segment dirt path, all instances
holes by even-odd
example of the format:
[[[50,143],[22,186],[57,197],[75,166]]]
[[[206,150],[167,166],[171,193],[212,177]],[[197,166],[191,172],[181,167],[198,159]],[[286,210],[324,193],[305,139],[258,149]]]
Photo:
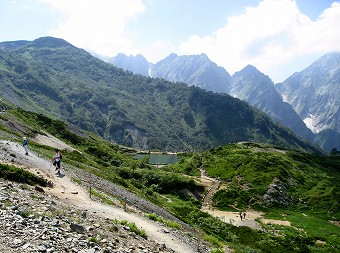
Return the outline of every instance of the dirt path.
[[[261,228],[260,224],[256,221],[257,218],[261,218],[263,214],[259,212],[253,211],[247,211],[246,214],[246,218],[242,220],[240,219],[239,212],[232,212],[216,210],[211,210],[205,209],[204,211],[212,215],[212,216],[220,218],[223,222],[229,223],[235,226],[246,226],[250,227],[254,229],[261,229]]]
[[[201,176],[200,181],[201,179],[202,184],[209,187],[208,191],[204,198],[203,203],[201,210],[211,215],[220,219],[224,222],[229,223],[235,226],[246,226],[250,227],[254,229],[261,229],[261,225],[255,219],[260,219],[262,223],[267,224],[269,223],[281,225],[290,226],[290,222],[288,221],[277,220],[269,219],[263,219],[263,213],[251,210],[246,211],[246,217],[242,221],[238,212],[221,211],[213,208],[212,203],[212,198],[213,196],[219,188],[221,181],[207,176],[206,175],[206,171],[201,167]]]
[[[58,148],[61,150],[65,150],[70,151],[76,150],[74,148],[70,146],[51,135],[47,133],[44,133],[44,135],[40,134],[37,134],[33,140],[44,145],[53,147]]]
[[[201,180],[202,182],[205,181],[204,185],[210,185],[209,189],[203,200],[202,210],[210,210],[210,209],[212,206],[212,198],[218,189],[220,185],[220,180],[215,180],[217,179],[207,177],[206,174],[205,170],[202,168],[201,169]]]
[[[121,208],[100,203],[90,199],[89,194],[80,186],[72,182],[69,177],[67,171],[62,171],[61,175],[56,175],[52,166],[51,167],[51,162],[33,152],[29,152],[28,156],[24,156],[24,151],[22,146],[16,143],[0,140],[0,149],[10,153],[16,158],[13,159],[17,164],[21,164],[30,170],[43,175],[53,182],[54,188],[45,188],[46,192],[57,197],[62,201],[72,206],[87,210],[103,217],[111,219],[125,220],[136,223],[137,227],[141,229],[144,229],[149,238],[161,243],[165,243],[166,247],[170,248],[176,252],[181,253],[193,253],[197,252],[197,245],[193,245],[189,243],[185,243],[181,237],[181,239],[171,234],[161,225],[135,213],[127,213]]]

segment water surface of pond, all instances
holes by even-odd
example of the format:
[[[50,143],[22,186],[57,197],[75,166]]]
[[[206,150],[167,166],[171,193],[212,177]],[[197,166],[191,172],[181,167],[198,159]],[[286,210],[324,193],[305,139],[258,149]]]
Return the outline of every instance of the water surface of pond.
[[[135,159],[140,160],[144,158],[145,157],[149,157],[148,163],[153,164],[157,164],[161,165],[170,164],[176,163],[178,160],[178,158],[176,154],[138,154],[134,156]]]

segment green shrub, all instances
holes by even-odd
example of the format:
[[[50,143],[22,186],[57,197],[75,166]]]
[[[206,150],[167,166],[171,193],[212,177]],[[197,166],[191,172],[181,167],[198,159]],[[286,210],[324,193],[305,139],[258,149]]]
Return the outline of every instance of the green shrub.
[[[37,176],[28,171],[24,170],[24,169],[9,165],[5,164],[0,164],[0,177],[9,180],[21,183],[25,183],[30,185],[34,185],[47,186],[47,182],[44,178],[40,177]]]
[[[153,213],[151,213],[147,215],[149,219],[156,221],[158,221],[159,217],[155,214]]]
[[[139,235],[144,238],[147,238],[147,234],[146,234],[145,230],[141,229],[138,229],[135,223],[127,223],[128,228],[129,226],[130,231],[138,235]]]
[[[162,219],[164,218],[160,217],[153,213],[151,213],[147,215],[148,218],[152,220],[160,222],[164,224],[168,227],[172,228],[181,229],[181,225],[176,222],[174,222],[170,220]]]
[[[223,247],[224,245],[224,243],[219,240],[219,239],[214,236],[210,235],[205,235],[204,237],[204,241],[206,241],[217,247]],[[214,252],[218,253],[219,252],[218,250],[220,249],[213,249],[217,251],[212,251],[210,252]]]
[[[214,253],[223,253],[226,252],[222,249],[213,249],[209,252]]]
[[[98,241],[96,237],[90,237],[89,236],[88,241],[91,242],[97,243]]]

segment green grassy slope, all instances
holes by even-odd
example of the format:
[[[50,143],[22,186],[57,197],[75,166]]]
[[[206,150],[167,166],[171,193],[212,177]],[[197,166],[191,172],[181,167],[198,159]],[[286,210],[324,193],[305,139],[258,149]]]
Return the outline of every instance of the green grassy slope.
[[[65,150],[65,162],[71,164],[120,184],[139,194],[148,197],[147,190],[153,185],[158,184],[157,190],[161,192],[170,192],[170,184],[178,188],[194,188],[199,187],[195,182],[187,177],[180,176],[176,173],[155,171],[153,166],[149,165],[144,161],[138,161],[125,154],[137,151],[106,141],[93,133],[84,131],[59,120],[55,120],[40,114],[30,112],[15,108],[9,104],[9,108],[6,112],[0,114],[0,138],[6,138],[20,141],[23,135],[29,136],[30,142],[30,146],[49,157],[53,154],[53,148],[39,144],[34,141],[34,137],[38,134],[43,134],[48,133],[62,140],[79,151],[69,152]],[[145,179],[138,181],[141,178]]]
[[[244,241],[242,245],[248,245],[250,248],[235,246],[240,252],[336,252],[340,250],[340,228],[335,225],[340,219],[340,156],[321,156],[293,150],[279,148],[264,144],[244,143],[223,146],[205,151],[199,154],[193,154],[182,158],[179,163],[168,167],[168,170],[194,175],[198,175],[198,168],[204,168],[210,177],[220,178],[222,183],[219,189],[213,197],[213,204],[215,209],[234,211],[251,209],[264,212],[266,218],[271,218],[290,221],[291,227],[276,225],[263,225],[267,233],[273,233],[276,239],[263,233],[255,234],[248,230],[250,238]],[[233,241],[230,231],[225,226],[218,222],[213,224],[203,215],[196,215],[196,220],[205,219],[206,225],[212,234],[217,234],[222,237],[231,236],[228,240]],[[183,213],[190,213],[191,208],[182,209]],[[318,240],[324,241],[324,245],[314,244]],[[234,235],[242,232],[236,229]],[[249,248],[260,250],[253,251]]]
[[[313,211],[330,215],[335,215],[339,220],[340,210],[339,202],[340,196],[340,156],[321,156],[293,150],[279,148],[264,144],[244,143],[242,144],[233,144],[211,149],[195,155],[191,158],[186,160],[182,160],[181,163],[173,166],[178,171],[186,172],[190,166],[196,168],[200,166],[206,170],[208,175],[215,178],[220,177],[224,184],[224,189],[217,193],[215,197],[215,203],[217,207],[226,208],[238,208],[264,206],[280,208],[290,208]],[[282,194],[288,196],[287,203],[278,201],[265,202],[263,196],[267,193],[269,186],[274,184],[281,188]]]

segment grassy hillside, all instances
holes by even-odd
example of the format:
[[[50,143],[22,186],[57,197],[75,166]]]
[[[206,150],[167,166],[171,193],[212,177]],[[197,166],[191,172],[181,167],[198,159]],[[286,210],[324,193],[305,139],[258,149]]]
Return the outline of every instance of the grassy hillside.
[[[31,42],[20,42],[16,47],[14,42],[9,50],[3,42],[0,57],[0,87],[4,92],[2,96],[18,106],[30,111],[41,113],[65,120],[84,129],[94,132],[107,139],[126,146],[145,149],[174,150],[203,150],[235,141],[250,141],[270,143],[286,147],[315,150],[313,146],[299,139],[289,130],[272,122],[269,117],[259,111],[254,109],[244,102],[226,95],[221,95],[207,92],[196,87],[190,87],[182,83],[173,83],[160,79],[156,79],[133,74],[103,62],[81,49],[75,47],[63,40],[52,38],[41,38]]]
[[[213,195],[213,205],[215,209],[232,211],[257,210],[266,213],[265,217],[289,221],[292,227],[273,225],[264,225],[267,232],[275,234],[279,237],[283,235],[278,241],[261,233],[255,235],[253,231],[248,231],[251,238],[245,244],[260,250],[255,252],[273,252],[268,245],[275,248],[275,252],[339,252],[340,232],[339,224],[340,216],[340,156],[321,156],[288,149],[284,149],[264,144],[244,143],[224,146],[205,151],[199,154],[194,154],[183,157],[179,163],[167,168],[169,170],[198,176],[198,168],[204,168],[208,176],[221,179],[220,189]],[[216,233],[223,237],[218,231],[226,229],[224,224],[208,226],[212,233]],[[326,242],[325,246],[315,245],[317,240]],[[195,218],[198,220],[206,216],[202,215]],[[191,213],[189,208],[182,213]],[[248,249],[240,252],[253,252]]]
[[[11,106],[6,112],[0,114],[0,139],[6,138],[20,141],[23,135],[29,136],[30,142],[30,146],[48,157],[52,156],[54,148],[37,143],[33,138],[39,134],[44,135],[48,133],[64,141],[68,144],[77,149],[77,151],[63,151],[66,163],[76,166],[122,185],[148,198],[147,189],[153,185],[157,184],[157,191],[162,192],[172,192],[176,194],[170,186],[174,186],[178,189],[185,188],[190,188],[194,189],[199,187],[194,181],[186,176],[182,176],[176,173],[169,172],[155,171],[152,166],[143,161],[137,161],[126,154],[137,151],[111,143],[92,133],[84,131],[76,127],[69,125],[62,121],[58,120],[54,120],[43,115],[30,112],[20,109],[16,109]]]
[[[339,203],[340,195],[339,191],[340,183],[340,156],[320,156],[316,154],[305,153],[300,151],[280,148],[265,144],[245,143],[240,144],[232,144],[208,150],[201,153],[192,155],[190,158],[182,159],[179,163],[167,168],[170,170],[194,175],[198,175],[198,168],[204,168],[209,176],[215,178],[220,178],[223,183],[222,189],[214,196],[215,206],[222,209],[231,209],[269,207],[305,210],[327,215],[334,216],[338,219],[340,218],[340,207]],[[272,198],[264,197],[268,192],[268,188],[273,188]]]
[[[4,113],[0,113],[0,139],[10,139],[20,141],[23,135],[28,135],[30,142],[30,148],[49,158],[53,153],[53,148],[34,141],[35,135],[48,133],[57,137],[78,150],[70,152],[63,150],[64,162],[70,169],[74,166],[112,181],[163,207],[201,232],[206,240],[215,245],[217,253],[225,245],[240,253],[251,252],[284,252],[334,252],[339,250],[340,240],[339,228],[328,221],[339,221],[339,157],[322,157],[286,149],[279,149],[269,145],[249,144],[233,144],[209,150],[202,153],[188,153],[182,155],[179,163],[159,169],[149,165],[145,160],[137,161],[129,156],[134,150],[108,142],[93,134],[69,125],[62,121],[52,119],[42,115],[18,109],[7,102],[9,109]],[[223,183],[214,198],[215,207],[221,209],[245,210],[251,208],[264,211],[267,218],[286,219],[292,223],[291,227],[263,224],[263,229],[258,231],[245,227],[235,227],[209,215],[201,211],[203,189],[197,179],[201,167],[205,168],[210,177],[220,177]],[[290,186],[285,193],[290,199],[289,205],[280,205],[274,201],[265,203],[262,197],[273,182],[279,185],[278,181]],[[317,239],[327,244],[316,244]]]

